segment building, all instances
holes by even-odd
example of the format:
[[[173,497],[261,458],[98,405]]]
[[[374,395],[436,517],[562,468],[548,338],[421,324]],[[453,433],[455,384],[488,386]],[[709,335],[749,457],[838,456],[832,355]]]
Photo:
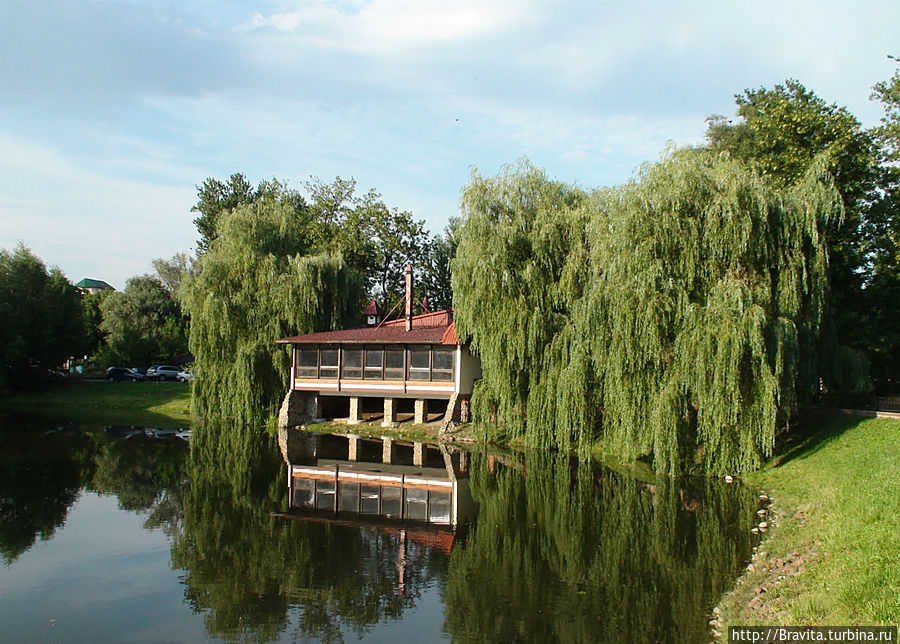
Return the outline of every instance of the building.
[[[82,295],[85,295],[107,290],[116,290],[110,285],[103,280],[99,280],[88,278],[84,278],[74,285]]]
[[[292,346],[293,358],[290,377],[290,389],[282,406],[279,423],[284,426],[295,426],[318,418],[346,418],[351,425],[380,415],[383,425],[390,426],[412,413],[412,420],[418,424],[441,419],[445,421],[468,421],[468,406],[474,383],[481,375],[480,362],[458,338],[452,309],[412,315],[412,268],[407,266],[405,316],[396,320],[383,320],[365,327],[279,338],[276,342]],[[380,311],[371,305],[365,312],[370,323],[380,318]]]

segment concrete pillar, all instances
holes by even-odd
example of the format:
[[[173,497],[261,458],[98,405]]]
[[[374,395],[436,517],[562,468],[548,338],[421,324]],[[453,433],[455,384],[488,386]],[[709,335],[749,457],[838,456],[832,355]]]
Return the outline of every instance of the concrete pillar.
[[[382,436],[383,444],[383,452],[382,457],[383,463],[388,464],[393,463],[394,459],[394,446],[393,439],[390,437]]]
[[[414,424],[423,424],[427,421],[428,405],[427,400],[423,399],[415,399],[414,416]]]
[[[414,443],[413,448],[413,465],[417,467],[423,467],[425,460],[425,443]]]
[[[348,461],[357,461],[359,457],[362,441],[360,435],[350,434],[347,436],[348,440]]]
[[[361,422],[360,409],[360,405],[361,401],[359,397],[351,396],[350,399],[350,409],[349,413],[348,424],[357,424]]]
[[[396,403],[395,399],[386,397],[384,400],[384,414],[382,426],[389,427],[396,421]]]
[[[314,420],[322,417],[321,403],[321,399],[318,393],[312,393],[307,395],[307,415]]]

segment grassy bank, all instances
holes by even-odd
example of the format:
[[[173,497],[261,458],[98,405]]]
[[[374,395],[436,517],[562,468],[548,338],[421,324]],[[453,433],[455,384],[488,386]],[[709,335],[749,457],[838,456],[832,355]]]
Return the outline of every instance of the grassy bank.
[[[900,620],[900,421],[842,416],[826,416],[805,420],[805,432],[785,447],[766,468],[747,477],[747,483],[763,489],[773,500],[767,522],[774,523],[749,567],[736,586],[720,603],[721,621],[727,634],[727,625],[773,624],[786,625],[896,625]]]
[[[190,422],[190,386],[182,383],[75,382],[59,383],[44,391],[23,393],[0,398],[0,413],[8,420],[20,419],[26,422],[72,422],[90,424],[119,425],[138,425],[158,427],[187,426]]]

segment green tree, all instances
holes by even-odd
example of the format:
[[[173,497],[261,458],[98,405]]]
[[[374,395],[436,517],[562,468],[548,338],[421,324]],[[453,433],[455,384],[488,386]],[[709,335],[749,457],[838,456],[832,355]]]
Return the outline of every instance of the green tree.
[[[841,212],[840,198],[823,166],[815,166],[796,184],[781,190],[727,155],[689,150],[671,152],[622,188],[589,194],[549,179],[525,163],[492,179],[473,176],[463,195],[464,220],[452,269],[457,326],[482,358],[483,376],[473,397],[473,409],[482,422],[494,417],[504,422],[483,427],[482,432],[522,435],[530,445],[566,448],[574,444],[584,456],[599,437],[609,451],[628,458],[651,457],[656,470],[675,472],[698,465],[715,474],[756,469],[771,452],[776,431],[798,405],[815,391],[821,369],[820,338],[827,284],[824,230]]]
[[[307,183],[310,199],[311,214],[316,223],[314,237],[317,246],[340,252],[347,263],[365,276],[368,296],[379,300],[387,312],[404,291],[405,268],[408,262],[418,267],[427,261],[428,237],[422,220],[416,220],[410,212],[388,207],[378,192],[370,190],[362,196],[356,195],[356,181],[337,178],[329,185],[316,177]]]
[[[871,272],[865,293],[867,320],[867,347],[872,363],[872,374],[879,393],[892,395],[898,392],[900,369],[900,309],[897,304],[900,300],[900,71],[896,71],[891,78],[876,85],[871,98],[880,102],[885,112],[880,125],[872,131],[878,145],[880,168],[879,196],[869,211],[868,230],[870,241]]]
[[[130,278],[123,291],[110,293],[101,304],[102,319],[101,330],[106,336],[106,342],[99,361],[107,364],[117,363],[138,365],[172,361],[187,351],[187,323],[174,297],[156,277],[149,275]]]
[[[824,155],[844,207],[843,216],[833,219],[826,232],[829,261],[830,302],[839,341],[855,348],[865,348],[865,335],[860,323],[866,315],[862,291],[868,262],[867,223],[868,210],[875,193],[878,174],[876,149],[871,136],[846,108],[827,103],[797,81],[790,79],[772,89],[747,90],[736,98],[740,120],[734,123],[722,116],[713,116],[708,119],[707,139],[711,150],[728,152],[733,156],[751,165],[778,187],[784,188],[798,183],[820,155]]]
[[[101,306],[106,297],[113,291],[105,290],[102,290],[82,295],[82,314],[84,322],[86,338],[85,351],[85,355],[90,356],[95,355],[105,342],[106,334],[101,328],[103,316]]]
[[[360,275],[345,263],[341,255],[315,247],[317,229],[309,221],[307,208],[298,209],[295,200],[266,196],[220,216],[214,239],[200,261],[199,272],[186,278],[180,291],[182,306],[191,319],[189,348],[195,359],[192,410],[199,418],[223,418],[256,424],[274,411],[287,386],[291,356],[274,342],[275,338],[342,326],[358,318],[364,300]]]
[[[222,181],[209,177],[198,188],[198,203],[192,208],[192,212],[199,213],[194,222],[200,235],[197,245],[198,256],[204,254],[217,233],[218,221],[222,214],[232,211],[239,206],[251,203],[263,197],[269,197],[284,201],[289,201],[299,209],[305,205],[301,195],[276,179],[261,182],[255,190],[242,173],[233,173],[227,181]]]
[[[459,223],[458,217],[451,217],[449,223],[445,228],[443,234],[436,236],[428,242],[427,247],[424,253],[425,261],[424,269],[421,281],[428,298],[432,310],[438,310],[447,309],[453,306],[452,278],[451,263],[456,253],[456,233]]]
[[[152,264],[157,278],[160,282],[173,296],[177,296],[182,281],[185,275],[191,274],[196,271],[197,263],[195,259],[186,253],[176,253],[171,259],[167,260],[159,258],[152,260]]]
[[[48,369],[57,369],[67,358],[82,354],[86,344],[80,297],[78,292],[58,268],[47,269],[43,262],[20,243],[13,251],[0,250],[0,389],[25,387],[38,384],[46,379]]]

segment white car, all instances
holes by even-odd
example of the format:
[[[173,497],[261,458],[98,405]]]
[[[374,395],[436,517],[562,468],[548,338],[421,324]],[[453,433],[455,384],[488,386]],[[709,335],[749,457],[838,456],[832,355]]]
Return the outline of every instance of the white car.
[[[183,382],[188,382],[193,380],[194,376],[191,372],[187,371],[179,371],[176,377],[178,381]]]

